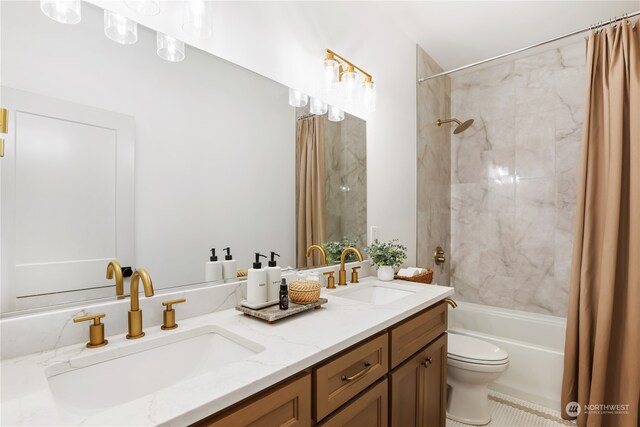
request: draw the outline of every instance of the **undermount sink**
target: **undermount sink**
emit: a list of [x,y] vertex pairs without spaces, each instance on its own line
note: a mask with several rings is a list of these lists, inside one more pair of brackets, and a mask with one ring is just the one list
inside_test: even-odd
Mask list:
[[420,287],[415,285],[409,285],[377,281],[371,282],[352,285],[348,285],[348,288],[332,292],[331,295],[350,299],[375,305],[385,305],[418,292],[424,290],[424,286]]
[[45,372],[53,395],[58,404],[69,411],[80,413],[93,413],[125,403],[221,367],[230,363],[239,361],[263,351],[264,347],[216,326],[208,326],[145,341],[93,354],[88,354],[90,350],[66,363],[62,363],[50,366]]

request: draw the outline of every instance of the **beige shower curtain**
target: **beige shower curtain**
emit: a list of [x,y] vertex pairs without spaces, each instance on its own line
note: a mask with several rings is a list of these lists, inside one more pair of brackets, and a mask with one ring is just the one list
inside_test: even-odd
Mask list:
[[309,266],[322,264],[318,252],[314,251],[313,259],[306,257],[306,249],[313,244],[323,245],[326,238],[325,199],[324,127],[323,117],[313,116],[298,120],[297,127],[296,150],[296,172],[297,182],[296,186],[297,196],[297,267]]
[[587,93],[577,212],[567,326],[562,396],[563,418],[572,418],[567,406],[572,402],[579,403],[578,426],[634,427],[639,425],[638,409],[640,393],[640,28],[623,21],[616,26],[590,33],[587,44]]

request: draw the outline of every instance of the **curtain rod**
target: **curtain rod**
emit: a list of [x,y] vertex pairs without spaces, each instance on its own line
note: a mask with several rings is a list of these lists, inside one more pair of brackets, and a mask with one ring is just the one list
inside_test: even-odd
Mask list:
[[419,84],[425,81],[450,74],[499,59],[534,48],[541,46],[569,37],[597,28],[607,25],[629,18],[640,15],[640,10],[606,21],[603,21],[589,27],[574,31],[567,34],[550,39],[525,47],[506,53],[473,63],[447,71],[436,74],[431,76],[417,79]]

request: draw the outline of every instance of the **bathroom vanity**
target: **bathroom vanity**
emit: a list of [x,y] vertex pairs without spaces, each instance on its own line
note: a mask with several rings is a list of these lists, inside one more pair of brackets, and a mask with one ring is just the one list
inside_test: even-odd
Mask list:
[[222,427],[228,425],[250,425],[254,423],[267,425],[309,426],[317,423],[326,426],[339,426],[347,424],[369,426],[444,426],[445,420],[447,355],[446,351],[447,303],[440,301],[405,320],[398,322],[382,332],[351,347],[295,375],[291,378],[220,413],[194,424],[198,426]]
[[[124,333],[113,335],[109,331],[109,320],[125,314],[125,310],[105,308],[109,345],[88,350],[84,342],[2,360],[2,425],[187,425],[210,426],[248,424],[258,420],[259,425],[343,425],[352,422],[367,425],[444,425],[445,411],[447,304],[443,300],[454,292],[452,288],[403,282],[381,282],[366,276],[356,285],[352,284],[333,290],[323,289],[322,296],[330,301],[322,308],[271,324],[246,316],[231,308],[189,317],[189,301],[195,305],[207,289],[197,289],[170,296],[187,298],[178,314],[178,329],[160,330],[160,322],[145,321],[145,338],[127,341]],[[216,292],[226,292],[232,301],[240,297],[241,283],[216,286]],[[159,303],[152,298],[141,299],[141,306],[150,320]],[[126,307],[127,300],[113,304]],[[6,324],[2,327],[13,341]]]

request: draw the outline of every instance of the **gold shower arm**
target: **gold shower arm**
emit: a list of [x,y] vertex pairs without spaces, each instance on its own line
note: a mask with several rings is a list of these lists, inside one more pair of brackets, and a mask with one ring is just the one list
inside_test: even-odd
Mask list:
[[459,120],[455,118],[451,118],[453,119],[446,119],[444,120],[438,119],[436,122],[437,125],[440,126],[447,123],[454,122],[458,124],[458,125],[462,125],[462,122]]

